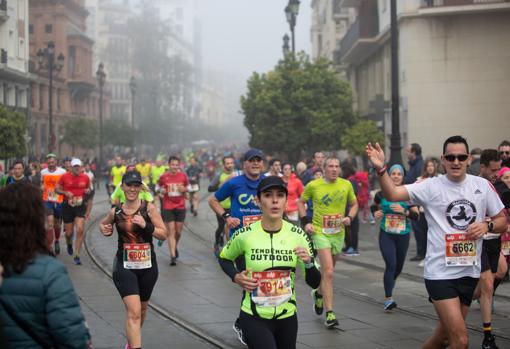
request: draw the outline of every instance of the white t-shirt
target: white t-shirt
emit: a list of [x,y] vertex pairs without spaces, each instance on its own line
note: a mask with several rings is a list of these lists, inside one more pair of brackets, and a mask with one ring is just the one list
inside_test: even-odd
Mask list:
[[93,172],[91,171],[84,171],[85,174],[89,177],[90,183],[90,190],[94,190],[94,179],[95,177]]
[[434,177],[420,183],[405,185],[410,197],[412,204],[423,206],[428,224],[427,251],[425,261],[424,278],[431,280],[456,279],[463,277],[470,277],[479,278],[480,272],[480,258],[482,250],[482,239],[476,241],[476,264],[464,266],[447,266],[446,259],[446,234],[459,233],[463,234],[471,223],[478,222],[483,222],[486,216],[496,216],[504,207],[498,195],[490,183],[485,179],[468,174],[463,182],[459,183],[450,181],[447,176]]

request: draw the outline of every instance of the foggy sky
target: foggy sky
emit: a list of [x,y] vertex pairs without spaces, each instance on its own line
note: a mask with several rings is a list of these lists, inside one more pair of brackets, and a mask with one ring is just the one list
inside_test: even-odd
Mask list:
[[[227,72],[243,81],[247,79],[253,71],[264,72],[273,68],[282,55],[282,38],[285,33],[291,34],[285,15],[284,9],[289,0],[197,0],[202,23],[203,47],[203,64],[206,69],[210,69]],[[296,26],[296,51],[303,50],[310,54],[310,31],[311,15],[310,0],[302,0]]]

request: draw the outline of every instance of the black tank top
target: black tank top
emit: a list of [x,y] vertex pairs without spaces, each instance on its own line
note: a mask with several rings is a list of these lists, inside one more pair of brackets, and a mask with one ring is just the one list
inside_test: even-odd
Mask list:
[[141,200],[141,205],[135,213],[129,215],[125,213],[120,205],[115,207],[114,223],[118,233],[118,245],[117,256],[121,259],[123,252],[123,244],[128,243],[128,244],[139,243],[150,243],[151,249],[151,257],[155,259],[154,248],[152,241],[152,234],[146,232],[139,226],[131,221],[136,214],[140,214],[144,218],[146,222],[151,223],[151,221],[147,209],[148,202]]

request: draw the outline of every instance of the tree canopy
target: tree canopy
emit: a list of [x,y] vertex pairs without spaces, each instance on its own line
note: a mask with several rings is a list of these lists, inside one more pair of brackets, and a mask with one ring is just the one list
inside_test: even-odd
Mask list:
[[290,54],[278,63],[274,70],[263,74],[255,73],[249,78],[247,85],[247,94],[241,97],[241,107],[245,116],[244,123],[250,134],[250,145],[268,152],[283,152],[291,158],[298,156],[302,151],[310,153],[317,149],[330,150],[340,149],[345,130],[355,122],[355,116],[352,110],[352,92],[348,82],[340,79],[333,70],[330,62],[322,58],[313,62],[302,52],[296,57]]
[[17,112],[11,111],[0,105],[0,158],[4,159],[16,157],[21,157],[25,155],[26,149],[25,139],[24,137],[26,130],[26,119],[24,115]]
[[67,144],[71,146],[72,150],[72,155],[74,155],[75,150],[76,146],[81,148],[86,149],[94,148],[98,143],[98,127],[95,120],[88,119],[79,117],[81,118],[74,118],[66,122],[64,128],[64,132],[62,141]]
[[384,149],[384,136],[382,131],[377,126],[374,121],[370,120],[359,119],[353,126],[346,130],[342,139],[342,146],[352,154],[355,155],[364,155],[366,145],[370,142],[374,145],[377,141]]

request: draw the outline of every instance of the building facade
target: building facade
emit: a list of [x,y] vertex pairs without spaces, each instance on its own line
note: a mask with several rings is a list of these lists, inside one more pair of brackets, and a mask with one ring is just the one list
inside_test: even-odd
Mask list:
[[[507,138],[510,131],[509,117],[510,103],[505,88],[510,82],[510,3],[502,0],[411,0],[403,2],[398,1],[399,49],[399,64],[401,133],[404,145],[415,142],[421,144],[426,155],[440,155],[443,141],[450,135],[459,134],[465,136],[473,147],[496,147],[500,141]],[[374,120],[386,131],[386,145],[390,144],[391,122],[391,108],[390,0],[342,0],[339,6],[356,11],[356,17],[339,43],[336,59],[344,66],[355,95],[355,107],[361,115]]]
[[[96,71],[93,66],[93,41],[86,33],[86,19],[89,13],[85,8],[85,0],[38,0],[29,2],[30,23],[29,27],[30,37],[30,43],[31,71],[37,75],[37,80],[32,83],[31,105],[32,115],[32,122],[30,126],[32,141],[32,154],[39,156],[43,155],[49,151],[53,142],[54,150],[63,155],[74,155],[84,157],[95,158],[96,148],[82,149],[76,149],[76,154],[71,154],[71,147],[63,142],[65,124],[69,121],[78,117],[91,119],[99,122],[99,90],[95,76]],[[38,62],[38,52],[48,47],[48,43],[53,43],[55,48],[55,56],[62,54],[64,59],[61,69],[54,72],[52,76],[52,89],[50,95],[50,75],[49,70]],[[53,138],[50,134],[49,125],[49,100],[51,94],[52,102]],[[104,99],[103,114],[105,118],[109,116],[108,97],[106,93]]]
[[26,115],[30,118],[28,106],[30,81],[34,78],[29,72],[29,23],[28,0],[0,0],[0,104],[12,109],[16,110]]

